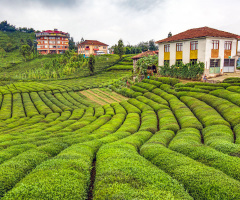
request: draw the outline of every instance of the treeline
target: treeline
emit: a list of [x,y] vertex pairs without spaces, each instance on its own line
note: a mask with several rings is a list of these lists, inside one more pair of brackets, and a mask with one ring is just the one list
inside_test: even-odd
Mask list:
[[[152,38],[152,40],[145,42],[141,42],[137,45],[131,45],[129,44],[123,47],[124,54],[136,54],[144,52],[150,50],[150,51],[154,51],[158,50],[158,49],[157,45],[156,45],[154,40]],[[115,54],[119,54],[118,51],[119,51],[118,48],[119,50],[118,44],[115,44],[115,45],[111,47],[112,51],[114,51]]]
[[0,24],[0,31],[13,32],[18,31],[28,33],[32,33],[36,31],[32,28],[28,28],[24,27],[23,28],[21,27],[17,28],[13,25],[9,24],[6,20],[4,22],[3,20]]

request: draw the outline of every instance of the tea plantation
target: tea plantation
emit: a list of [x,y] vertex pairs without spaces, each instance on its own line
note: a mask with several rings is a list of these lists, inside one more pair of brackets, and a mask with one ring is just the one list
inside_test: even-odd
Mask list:
[[196,82],[184,84],[180,83],[178,79],[164,77],[147,79],[128,87],[118,82],[131,74],[127,71],[116,67],[108,71],[94,76],[76,79],[40,82],[17,82],[0,87],[0,199],[79,199],[110,199],[114,200],[119,199],[157,199],[217,199],[221,200],[230,199],[240,199],[240,87],[232,80],[225,83],[213,84]]

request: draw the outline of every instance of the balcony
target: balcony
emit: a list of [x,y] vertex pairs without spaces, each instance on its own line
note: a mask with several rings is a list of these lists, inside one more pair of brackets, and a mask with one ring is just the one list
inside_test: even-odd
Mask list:
[[97,51],[99,50],[99,48],[95,48],[92,50]]
[[85,48],[85,50],[90,50],[90,48]]

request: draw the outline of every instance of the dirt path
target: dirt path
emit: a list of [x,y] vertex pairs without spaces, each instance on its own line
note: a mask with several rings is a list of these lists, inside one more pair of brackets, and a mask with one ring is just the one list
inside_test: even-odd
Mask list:
[[114,100],[118,102],[122,101],[121,100],[116,98],[105,92],[101,90],[97,89],[94,89],[97,91],[103,94],[104,95],[105,95]]
[[208,80],[221,81],[221,83],[224,79],[232,77],[239,77],[240,79],[240,70],[238,70],[234,73],[225,73],[221,76],[210,78],[208,78]]
[[109,93],[111,93],[116,96],[114,97],[120,100],[121,101],[130,99],[117,93],[113,91],[109,92],[105,92],[104,90],[100,89],[99,90],[109,95]]
[[86,91],[90,93],[101,100],[106,101],[108,103],[114,103],[115,101],[114,100],[102,97],[99,95],[90,90],[88,90]]
[[79,92],[88,98],[92,101],[97,103],[98,104],[102,106],[106,104],[107,104],[107,103],[95,98],[94,96],[90,94],[85,91],[81,91]]

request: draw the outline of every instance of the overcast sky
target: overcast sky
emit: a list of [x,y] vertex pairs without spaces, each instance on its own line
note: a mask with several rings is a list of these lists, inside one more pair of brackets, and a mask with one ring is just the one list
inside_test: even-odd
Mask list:
[[0,0],[0,21],[6,20],[17,27],[27,27],[42,31],[57,28],[62,31],[67,32],[73,37],[75,42],[80,41],[82,37],[86,40],[98,40],[112,46],[121,38],[126,46],[128,44],[135,45],[142,41],[147,41],[154,39],[155,41],[166,38],[170,30],[173,35],[188,29],[206,26],[234,33],[240,35],[240,0]]

